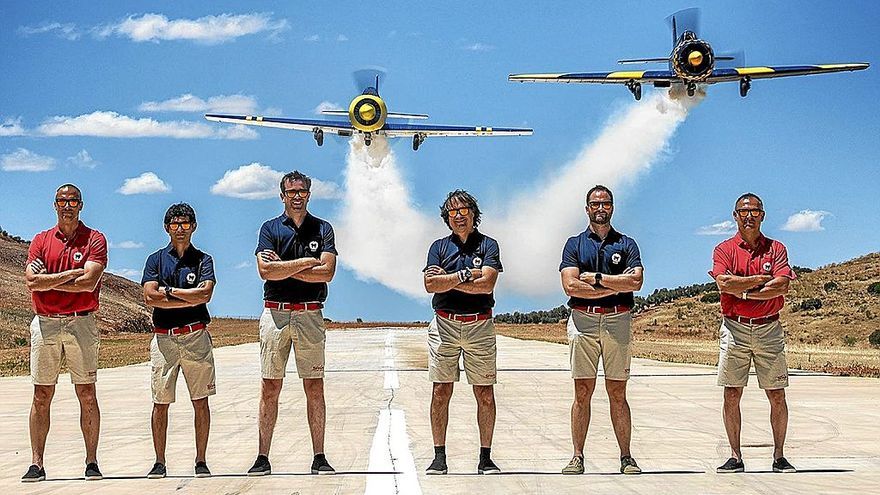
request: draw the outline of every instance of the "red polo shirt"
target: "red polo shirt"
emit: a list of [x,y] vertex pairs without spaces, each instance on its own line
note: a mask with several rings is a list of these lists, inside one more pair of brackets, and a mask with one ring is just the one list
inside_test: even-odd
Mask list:
[[[106,240],[103,234],[86,226],[81,222],[72,238],[67,239],[57,226],[37,234],[30,244],[27,263],[29,264],[37,258],[41,259],[45,265],[48,273],[56,273],[77,268],[83,268],[88,260],[106,267],[108,261]],[[95,311],[99,307],[100,281],[94,291],[73,293],[55,290],[31,292],[34,312],[38,314],[66,314],[77,312]]]
[[[738,232],[734,237],[724,241],[715,247],[713,255],[713,269],[708,273],[713,279],[722,274],[729,274],[737,276],[770,275],[774,277],[786,277],[792,280],[796,279],[796,275],[790,266],[785,246],[780,242],[761,235],[753,250],[742,238]],[[751,318],[770,316],[779,313],[784,304],[784,295],[768,300],[744,300],[731,294],[721,293],[721,313],[726,316],[739,316]]]

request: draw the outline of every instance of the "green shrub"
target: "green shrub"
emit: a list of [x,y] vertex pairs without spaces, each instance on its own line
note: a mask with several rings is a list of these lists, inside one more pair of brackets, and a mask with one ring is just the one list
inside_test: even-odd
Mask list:
[[829,281],[824,284],[823,288],[826,293],[836,290],[839,288],[835,281]]
[[874,347],[880,347],[880,330],[875,330],[869,337],[869,343]]
[[844,343],[844,345],[848,347],[852,347],[856,344],[857,340],[855,336],[845,335],[843,339]]
[[700,301],[704,303],[718,303],[720,300],[720,292],[709,292],[700,297]]
[[15,345],[22,347],[28,345],[28,339],[27,339],[23,337],[15,337]]
[[821,309],[823,305],[821,300],[817,298],[809,298],[802,301],[799,305],[799,309],[804,311]]
[[874,282],[868,286],[868,292],[875,295],[880,295],[880,282]]

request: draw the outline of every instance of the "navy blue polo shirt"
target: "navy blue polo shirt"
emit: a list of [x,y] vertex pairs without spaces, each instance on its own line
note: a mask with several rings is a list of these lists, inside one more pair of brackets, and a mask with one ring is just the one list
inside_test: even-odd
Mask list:
[[[565,245],[559,270],[570,267],[578,267],[579,273],[588,272],[596,272],[609,275],[620,275],[628,268],[642,267],[639,249],[635,241],[627,236],[618,232],[612,228],[604,241],[589,229],[576,236],[569,238]],[[632,307],[634,303],[634,297],[632,292],[625,292],[597,299],[587,299],[575,297],[571,297],[568,302],[568,306],[597,306],[610,307],[620,305]]]
[[[212,257],[190,245],[184,253],[183,257],[179,257],[173,246],[170,244],[148,256],[143,273],[142,286],[148,282],[158,282],[160,286],[168,286],[174,288],[188,289],[197,287],[202,281],[216,281]],[[152,319],[154,327],[167,329],[200,322],[207,324],[211,321],[206,303],[195,306],[183,308],[152,308]]]
[[[272,250],[284,261],[308,257],[320,259],[321,253],[328,252],[337,255],[334,232],[330,223],[307,213],[301,225],[297,227],[292,219],[282,212],[282,215],[267,221],[262,225],[255,254],[265,250]],[[264,284],[264,300],[278,302],[297,303],[318,301],[322,302],[326,300],[328,292],[327,284],[322,282],[313,283],[287,278],[275,281],[267,280]]]
[[[429,266],[436,265],[442,268],[448,273],[453,273],[465,268],[474,268],[491,267],[500,272],[504,270],[500,260],[500,252],[498,242],[476,230],[467,237],[466,242],[462,243],[458,236],[454,234],[434,241],[429,250],[425,270]],[[453,289],[443,293],[434,293],[432,301],[432,308],[459,314],[486,313],[494,307],[494,299],[493,294],[469,294]]]

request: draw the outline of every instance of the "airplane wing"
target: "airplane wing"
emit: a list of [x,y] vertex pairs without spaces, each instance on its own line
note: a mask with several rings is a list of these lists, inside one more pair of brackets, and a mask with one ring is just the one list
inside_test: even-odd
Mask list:
[[519,136],[532,135],[533,130],[528,128],[487,127],[467,126],[433,125],[415,124],[386,123],[384,127],[378,132],[389,137],[408,137],[416,135],[433,136],[458,137],[471,136],[495,136],[506,135]]
[[[422,120],[430,118],[425,114],[399,113],[401,112],[388,112],[386,116],[387,118],[408,119],[417,119]],[[345,110],[322,110],[321,114],[329,115],[349,117],[349,112]]]
[[330,133],[347,135],[351,135],[355,130],[349,121],[337,120],[305,119],[294,119],[275,117],[268,117],[244,115],[205,114],[205,118],[210,121],[280,128],[284,129],[313,132],[318,128],[325,133]]
[[650,71],[623,71],[601,72],[564,73],[509,74],[509,82],[539,82],[572,83],[619,84],[625,84],[632,81],[647,83],[660,82],[675,82],[681,79],[669,70],[654,70]]
[[759,79],[822,74],[837,72],[863,70],[869,67],[869,63],[844,63],[840,64],[808,65],[780,66],[758,66],[750,67],[718,68],[714,69],[707,82],[713,83],[739,80],[747,76],[751,79]]

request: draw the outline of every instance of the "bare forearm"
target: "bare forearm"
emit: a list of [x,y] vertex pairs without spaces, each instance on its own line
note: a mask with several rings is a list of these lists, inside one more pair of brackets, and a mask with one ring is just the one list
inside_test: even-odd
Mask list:
[[451,289],[469,294],[491,294],[494,289],[495,281],[490,281],[488,277],[482,277],[482,278],[467,282],[461,283]]
[[265,280],[282,280],[293,276],[311,267],[314,262],[314,258],[300,258],[300,259],[284,261],[268,261],[263,263],[260,269],[261,278]]
[[735,295],[739,295],[743,292],[753,289],[769,281],[767,276],[758,275],[742,277],[731,275],[720,275],[716,280],[719,290],[723,292]]
[[70,281],[76,277],[76,275],[68,270],[64,272],[49,274],[35,274],[27,277],[27,286],[30,291],[46,291],[55,289],[61,285]]
[[425,278],[425,286],[428,293],[440,293],[447,292],[462,284],[461,283],[459,276],[456,272],[452,274],[435,275]]
[[641,289],[643,281],[643,277],[633,274],[622,274],[618,275],[603,275],[601,283],[602,287],[618,292],[634,292]]
[[748,291],[747,294],[748,299],[761,300],[767,300],[786,295],[789,289],[789,280],[785,278],[778,278],[769,282],[762,287]]
[[183,289],[174,288],[171,295],[172,297],[183,301],[193,306],[207,303],[211,300],[212,291],[203,287],[195,287],[197,288]]
[[609,296],[617,292],[608,288],[597,288],[591,285],[577,279],[575,279],[567,283],[565,290],[566,295],[585,299],[597,299]]
[[335,268],[333,269],[327,265],[320,265],[302,271],[290,277],[298,280],[313,283],[326,283],[331,281],[335,273]]
[[84,276],[64,283],[56,287],[55,289],[60,291],[72,293],[93,292],[97,286],[98,280],[89,278]]

